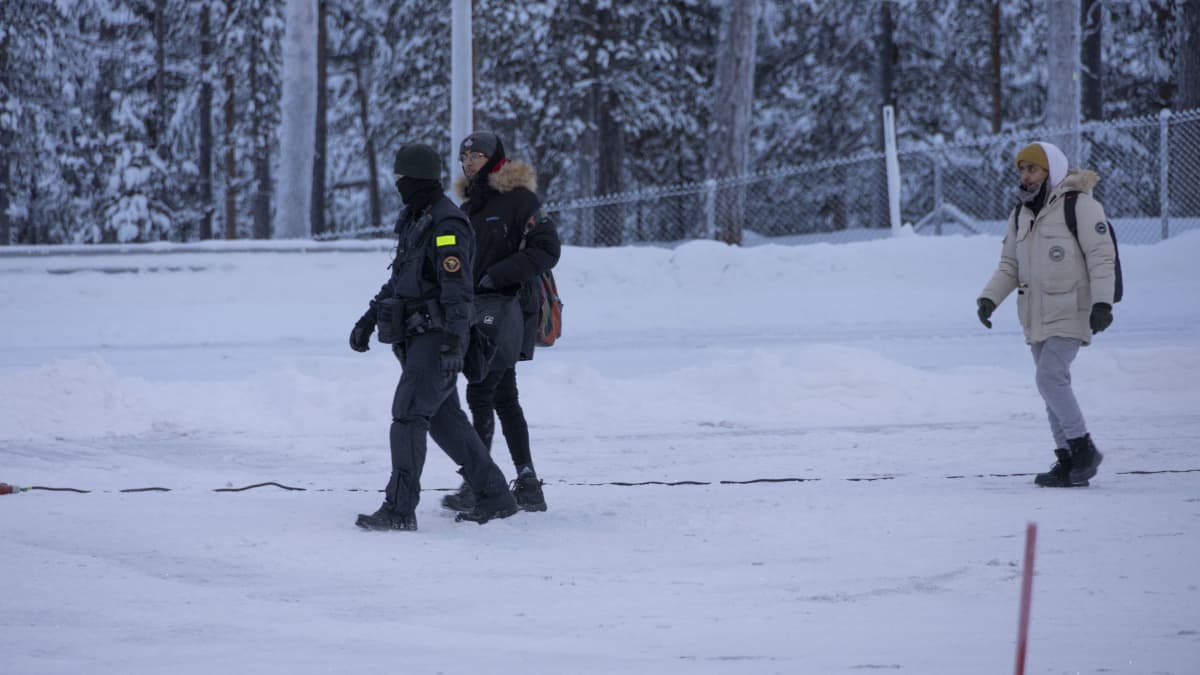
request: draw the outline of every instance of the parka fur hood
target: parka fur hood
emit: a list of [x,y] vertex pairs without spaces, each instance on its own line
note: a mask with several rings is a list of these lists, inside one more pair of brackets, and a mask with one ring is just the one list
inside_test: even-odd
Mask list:
[[1100,181],[1100,177],[1096,172],[1089,169],[1076,168],[1068,171],[1066,176],[1054,190],[1057,194],[1072,191],[1077,191],[1091,194],[1093,189]]
[[[536,194],[537,188],[537,178],[535,169],[530,165],[524,162],[513,160],[509,160],[497,171],[489,175],[488,182],[490,187],[500,193],[507,193],[517,188],[522,187]],[[466,176],[460,176],[454,180],[453,192],[460,200],[465,199],[468,180]]]

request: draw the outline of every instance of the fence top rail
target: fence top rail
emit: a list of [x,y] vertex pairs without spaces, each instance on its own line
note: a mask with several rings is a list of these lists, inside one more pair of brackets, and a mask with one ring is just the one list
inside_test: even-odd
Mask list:
[[695,194],[712,190],[744,186],[766,180],[792,177],[826,169],[855,164],[871,160],[882,160],[885,154],[878,151],[863,151],[852,155],[759,171],[741,175],[672,184],[598,196],[546,203],[546,210],[551,212],[581,209],[667,197]]
[[1162,125],[1164,116],[1168,124],[1177,124],[1200,120],[1200,108],[1177,112],[1165,111],[1155,114],[1150,114],[1125,118],[1101,120],[1092,120],[1083,122],[1076,127],[1068,126],[1050,126],[1027,129],[1016,129],[994,134],[979,135],[951,141],[924,140],[910,139],[902,143],[898,154],[907,155],[1001,145],[1010,143],[1027,142],[1031,139],[1059,136],[1080,132],[1096,132],[1104,129],[1121,128],[1156,127]]

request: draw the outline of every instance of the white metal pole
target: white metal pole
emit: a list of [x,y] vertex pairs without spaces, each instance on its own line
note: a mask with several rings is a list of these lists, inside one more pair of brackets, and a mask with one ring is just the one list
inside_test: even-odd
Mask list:
[[899,234],[901,225],[900,194],[900,169],[898,160],[894,112],[894,108],[890,106],[883,106],[883,117],[885,148],[885,157],[888,187],[889,214],[891,227],[893,236]]
[[1159,140],[1160,203],[1161,225],[1161,237],[1164,241],[1169,236],[1170,208],[1169,175],[1169,122],[1172,112],[1168,109],[1162,109],[1159,115],[1159,125],[1160,129]]
[[449,185],[461,171],[458,159],[458,144],[473,131],[473,114],[472,29],[471,0],[451,0],[452,16],[451,96],[450,109],[450,142],[448,154]]

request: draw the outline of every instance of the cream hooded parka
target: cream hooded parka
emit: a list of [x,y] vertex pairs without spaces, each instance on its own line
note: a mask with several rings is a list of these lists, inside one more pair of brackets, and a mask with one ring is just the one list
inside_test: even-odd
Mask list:
[[[1010,215],[998,267],[980,295],[998,306],[1014,290],[1018,290],[1017,311],[1028,344],[1040,342],[1052,337],[1077,338],[1086,346],[1092,339],[1089,317],[1093,303],[1113,303],[1115,277],[1114,248],[1103,207],[1091,194],[1100,178],[1095,172],[1085,169],[1067,169],[1067,161],[1061,150],[1049,143],[1041,143],[1050,163],[1046,202],[1036,215],[1028,206],[1021,204]],[[1081,192],[1076,200],[1077,240],[1066,224],[1063,194],[1072,191]]]

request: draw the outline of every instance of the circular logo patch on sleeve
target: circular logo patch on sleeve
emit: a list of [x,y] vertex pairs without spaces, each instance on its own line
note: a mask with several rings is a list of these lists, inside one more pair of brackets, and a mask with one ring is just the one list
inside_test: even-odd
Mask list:
[[1095,229],[1096,232],[1102,235],[1107,233],[1107,227],[1104,222],[1100,222],[1096,224]]
[[448,273],[457,273],[461,268],[461,262],[457,256],[448,256],[443,259],[442,264],[443,269]]
[[1055,262],[1061,262],[1065,257],[1065,250],[1062,246],[1055,245],[1049,249],[1049,258]]

